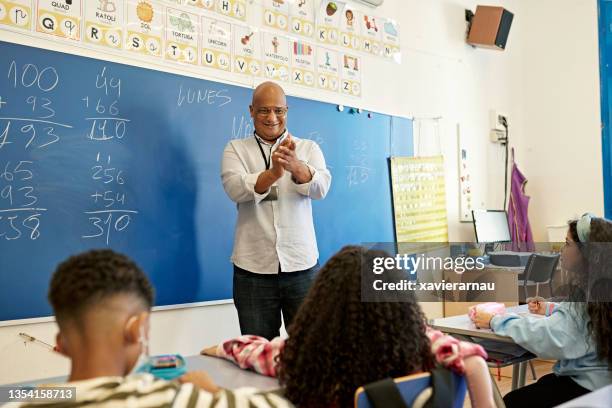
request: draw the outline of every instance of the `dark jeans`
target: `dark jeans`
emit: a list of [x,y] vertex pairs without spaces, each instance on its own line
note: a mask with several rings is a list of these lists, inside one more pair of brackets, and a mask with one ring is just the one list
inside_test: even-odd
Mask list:
[[590,392],[589,390],[584,388],[579,385],[568,376],[558,376],[552,373],[540,378],[537,382],[512,391],[504,396],[504,402],[507,408],[512,408],[535,407],[542,408],[553,407],[570,400]]
[[271,339],[280,335],[281,319],[281,310],[286,330],[290,324],[316,276],[319,267],[319,263],[307,270],[292,272],[280,272],[276,274],[259,274],[246,271],[234,265],[233,290],[233,297],[238,314],[241,333],[260,336]]

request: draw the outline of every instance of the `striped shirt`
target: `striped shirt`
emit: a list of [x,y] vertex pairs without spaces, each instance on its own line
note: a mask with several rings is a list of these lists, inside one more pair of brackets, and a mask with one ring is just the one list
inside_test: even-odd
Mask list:
[[243,408],[253,407],[264,408],[275,408],[294,407],[288,401],[275,392],[265,392],[252,388],[243,388],[232,390],[222,390],[214,394],[204,391],[190,383],[183,384],[156,379],[150,374],[138,374],[126,377],[101,377],[88,380],[78,381],[61,384],[62,387],[76,387],[76,398],[71,401],[48,403],[9,404],[5,407],[28,407],[71,408],[85,406],[91,406],[109,408],[173,407],[180,408]]

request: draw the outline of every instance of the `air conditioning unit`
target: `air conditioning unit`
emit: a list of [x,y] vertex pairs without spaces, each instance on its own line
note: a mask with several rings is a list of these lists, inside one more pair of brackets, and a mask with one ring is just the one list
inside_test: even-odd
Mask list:
[[384,0],[356,0],[356,1],[367,5],[371,7],[377,7],[381,6],[384,2]]

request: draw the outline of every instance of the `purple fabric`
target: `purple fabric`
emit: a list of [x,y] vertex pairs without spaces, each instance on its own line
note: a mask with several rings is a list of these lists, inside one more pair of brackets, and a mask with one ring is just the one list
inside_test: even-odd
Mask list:
[[521,172],[514,161],[514,150],[512,153],[513,158],[512,163],[511,181],[510,198],[508,208],[508,220],[512,244],[512,250],[517,251],[534,251],[534,243],[528,216],[528,208],[530,197],[526,195],[524,189],[527,179]]

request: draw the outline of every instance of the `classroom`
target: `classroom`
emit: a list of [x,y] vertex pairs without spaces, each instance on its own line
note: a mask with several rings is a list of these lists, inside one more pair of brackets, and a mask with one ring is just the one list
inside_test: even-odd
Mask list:
[[428,407],[612,407],[612,114],[608,79],[612,79],[612,1],[599,0],[0,0],[0,406],[217,407],[379,408]]

